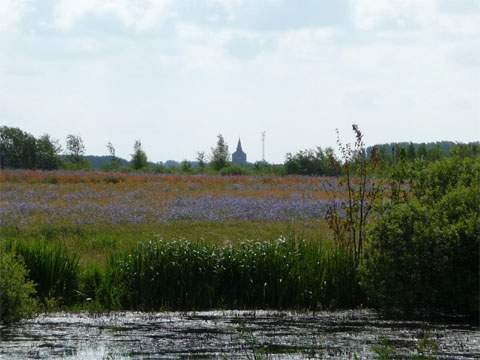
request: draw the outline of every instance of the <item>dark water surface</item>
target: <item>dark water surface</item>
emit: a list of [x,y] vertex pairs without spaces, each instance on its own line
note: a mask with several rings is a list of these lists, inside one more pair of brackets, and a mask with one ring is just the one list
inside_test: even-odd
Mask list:
[[414,321],[393,321],[383,319],[374,312],[363,310],[349,311],[308,313],[261,311],[230,311],[142,313],[136,312],[119,312],[104,314],[80,314],[60,313],[44,315],[6,327],[0,327],[0,359],[144,359],[211,358],[230,359],[235,358],[258,359],[353,359],[355,354],[361,359],[375,358],[372,347],[387,339],[403,358],[414,356],[419,339],[423,338],[426,331],[438,347],[437,357],[441,359],[480,359],[480,328],[469,325],[442,324]]

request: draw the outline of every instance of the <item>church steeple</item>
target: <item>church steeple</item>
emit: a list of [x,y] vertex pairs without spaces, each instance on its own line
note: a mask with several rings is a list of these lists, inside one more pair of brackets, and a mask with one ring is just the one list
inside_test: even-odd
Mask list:
[[247,163],[246,158],[246,153],[243,151],[240,138],[239,138],[236,151],[232,155],[232,162],[235,164],[244,165]]
[[239,138],[237,146],[237,152],[243,152],[242,145],[241,147],[241,142],[240,138]]

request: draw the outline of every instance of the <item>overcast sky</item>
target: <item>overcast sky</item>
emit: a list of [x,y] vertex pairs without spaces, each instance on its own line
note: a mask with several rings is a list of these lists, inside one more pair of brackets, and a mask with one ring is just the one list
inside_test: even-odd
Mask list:
[[221,132],[232,149],[240,136],[250,162],[261,159],[261,132],[266,131],[266,156],[269,161],[282,162],[286,153],[316,146],[334,146],[336,127],[348,141],[351,137],[350,123],[358,123],[365,133],[368,144],[396,141],[474,141],[480,139],[480,0],[130,0],[0,0],[0,125],[19,127],[37,136],[46,133],[63,142],[68,133],[83,136],[89,154],[107,154],[106,145],[111,140],[119,156],[128,157],[136,139],[140,139],[151,161],[194,159],[197,151],[209,151]]

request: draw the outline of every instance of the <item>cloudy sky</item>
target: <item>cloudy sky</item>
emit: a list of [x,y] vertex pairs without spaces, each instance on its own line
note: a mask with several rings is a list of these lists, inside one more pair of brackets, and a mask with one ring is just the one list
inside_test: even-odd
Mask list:
[[239,136],[251,162],[261,158],[261,132],[266,130],[266,160],[282,162],[286,154],[302,148],[335,145],[335,127],[349,140],[351,123],[358,123],[365,133],[368,144],[396,141],[472,141],[480,139],[480,0],[122,0],[0,0],[0,125],[19,127],[35,135],[47,133],[63,142],[68,133],[81,134],[89,154],[105,154],[107,141],[111,141],[121,156],[128,157],[136,139],[140,139],[151,161],[193,159],[197,151],[210,149],[221,132],[233,149]]

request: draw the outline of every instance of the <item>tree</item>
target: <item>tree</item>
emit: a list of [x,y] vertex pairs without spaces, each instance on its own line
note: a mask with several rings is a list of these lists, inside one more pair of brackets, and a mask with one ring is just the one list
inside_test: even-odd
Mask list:
[[36,141],[36,158],[37,168],[48,170],[51,170],[59,168],[61,164],[60,154],[61,148],[57,140],[51,139],[49,135],[45,134]]
[[113,169],[118,169],[120,164],[120,159],[116,156],[116,152],[114,147],[112,143],[108,141],[107,145],[107,149],[109,153],[111,159],[110,160],[110,168]]
[[206,164],[206,157],[205,152],[201,151],[197,153],[197,155],[196,159],[200,168],[200,169],[204,169]]
[[148,164],[147,157],[146,153],[143,151],[142,146],[140,140],[136,140],[134,144],[134,153],[132,154],[132,158],[131,162],[133,169],[138,170],[142,169],[147,167]]
[[345,202],[339,204],[336,190],[338,187],[332,185],[330,191],[334,193],[335,200],[332,202],[327,210],[326,217],[328,224],[334,234],[334,239],[339,246],[353,255],[356,265],[359,266],[362,258],[363,250],[366,239],[367,221],[373,209],[373,207],[382,189],[375,181],[369,181],[369,175],[374,169],[378,163],[378,156],[375,150],[368,159],[362,133],[357,125],[353,123],[352,128],[355,134],[356,140],[353,146],[350,144],[343,144],[337,131],[337,145],[342,158],[341,168],[343,176],[339,179],[340,191],[346,191],[347,198]]
[[410,142],[410,143],[407,149],[407,156],[410,161],[411,161],[415,160],[416,156],[416,152],[414,144]]
[[211,165],[216,170],[220,170],[228,165],[230,157],[228,146],[225,142],[223,136],[220,134],[218,134],[217,138],[217,144],[215,148],[212,148]]
[[192,171],[192,167],[191,163],[187,160],[183,160],[180,165],[180,168],[182,172],[186,173],[190,173]]
[[83,157],[85,153],[85,146],[82,138],[78,135],[69,134],[66,139],[67,154],[69,161],[75,164],[80,164],[84,161]]
[[4,167],[32,169],[36,167],[36,140],[34,136],[25,132],[18,128],[13,128],[4,126],[0,128],[0,152],[1,162]]

